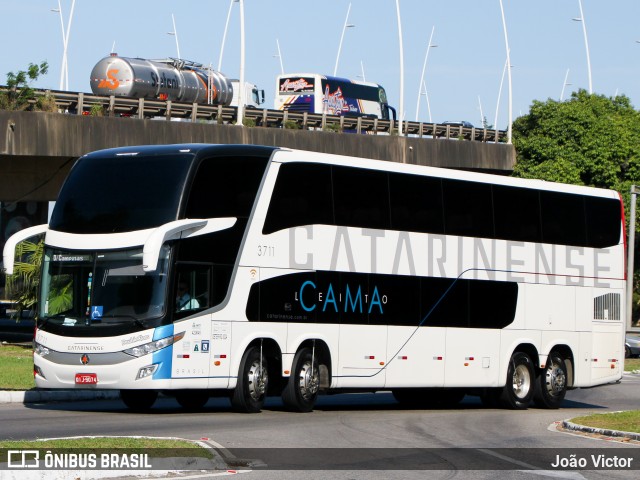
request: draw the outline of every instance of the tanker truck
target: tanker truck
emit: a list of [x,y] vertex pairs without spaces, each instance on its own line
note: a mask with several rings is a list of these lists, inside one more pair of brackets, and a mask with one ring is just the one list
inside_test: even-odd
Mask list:
[[[177,102],[238,106],[239,81],[229,78],[222,73],[194,62],[170,58],[163,60],[152,60],[137,58],[120,57],[115,53],[100,60],[93,68],[90,80],[92,93],[102,95],[165,100]],[[260,90],[253,84],[245,82],[244,106],[258,108],[264,101],[264,90]]]

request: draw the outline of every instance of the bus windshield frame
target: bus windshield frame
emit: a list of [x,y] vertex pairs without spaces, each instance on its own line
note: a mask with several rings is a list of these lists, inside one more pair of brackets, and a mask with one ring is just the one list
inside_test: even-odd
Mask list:
[[109,335],[108,330],[118,330],[136,331],[149,328],[149,323],[158,324],[168,317],[169,260],[172,249],[166,245],[161,250],[157,269],[152,272],[144,272],[142,264],[142,247],[124,250],[102,251],[72,251],[49,247],[45,248],[40,289],[39,316],[40,322],[54,328],[59,327],[68,332],[79,328],[87,335]]

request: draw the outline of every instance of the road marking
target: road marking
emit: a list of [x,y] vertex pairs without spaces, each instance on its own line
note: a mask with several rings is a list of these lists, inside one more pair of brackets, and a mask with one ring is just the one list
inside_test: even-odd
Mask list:
[[478,449],[478,451],[482,452],[521,467],[526,468],[523,472],[537,475],[557,478],[574,479],[582,479],[586,478],[577,472],[563,471],[541,470],[530,464],[526,463],[487,449]]

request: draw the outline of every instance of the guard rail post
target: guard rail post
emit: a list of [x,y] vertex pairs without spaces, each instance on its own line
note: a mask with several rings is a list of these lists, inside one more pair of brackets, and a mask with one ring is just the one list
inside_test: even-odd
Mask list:
[[82,92],[78,93],[78,97],[76,111],[76,115],[83,115],[84,105],[84,94],[85,93]]

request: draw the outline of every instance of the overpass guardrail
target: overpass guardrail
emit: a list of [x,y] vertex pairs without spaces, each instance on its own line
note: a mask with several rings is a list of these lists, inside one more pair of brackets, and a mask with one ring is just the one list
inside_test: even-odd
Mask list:
[[[237,107],[229,106],[192,103],[182,103],[151,99],[96,95],[80,92],[72,92],[44,89],[34,89],[35,97],[29,102],[35,104],[37,100],[48,95],[53,97],[57,109],[66,114],[89,115],[99,106],[105,116],[137,118],[141,119],[154,118],[163,118],[169,121],[179,119],[189,120],[195,122],[203,121],[221,124],[237,123]],[[342,116],[266,109],[244,108],[244,119],[254,122],[256,127],[284,128],[295,128],[307,130],[323,130],[329,128],[341,131],[351,131],[370,134],[394,134],[398,132],[399,122],[364,116]],[[403,134],[417,137],[470,140],[484,142],[506,142],[506,131],[502,130],[410,121],[403,121],[402,126]],[[8,92],[7,87],[0,87],[0,92]]]

